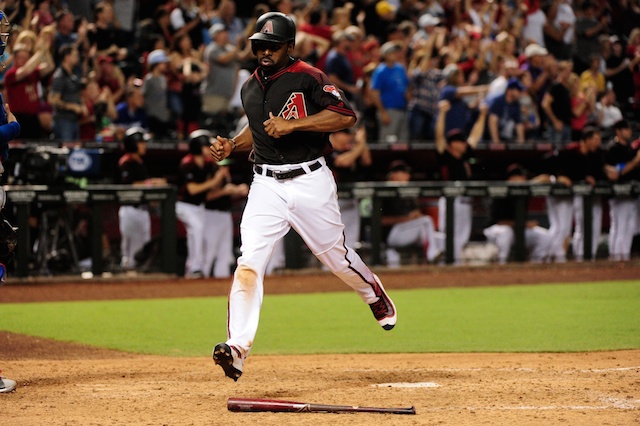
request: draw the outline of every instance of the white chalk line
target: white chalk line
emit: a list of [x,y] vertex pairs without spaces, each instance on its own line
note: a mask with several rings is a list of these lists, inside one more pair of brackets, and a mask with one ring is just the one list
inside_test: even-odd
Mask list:
[[[403,370],[403,372],[471,372],[488,371],[511,372],[532,372],[548,371],[534,368],[499,368],[475,367],[473,368],[420,368]],[[598,369],[574,369],[561,371],[562,374],[583,373],[596,373],[619,372],[638,370],[640,370],[640,366],[633,366],[629,367],[621,367]],[[345,371],[353,373],[369,373],[373,371],[380,372],[392,372],[396,373],[399,371],[395,369],[349,369]]]
[[563,410],[567,411],[604,410],[636,410],[640,409],[640,400],[626,400],[612,397],[602,398],[609,404],[601,405],[559,405],[537,406],[532,405],[518,406],[510,406],[460,407],[438,407],[430,408],[428,407],[420,408],[420,411],[454,411],[458,410],[475,411],[554,411]]

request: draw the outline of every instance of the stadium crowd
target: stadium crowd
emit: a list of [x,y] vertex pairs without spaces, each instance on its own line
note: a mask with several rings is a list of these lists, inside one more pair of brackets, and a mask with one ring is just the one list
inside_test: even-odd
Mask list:
[[[2,91],[23,128],[22,140],[89,141],[120,141],[128,128],[142,127],[156,140],[186,140],[193,131],[204,128],[230,136],[245,122],[238,90],[257,65],[248,38],[259,15],[271,10],[288,14],[297,24],[294,56],[320,68],[342,90],[359,113],[359,125],[367,142],[389,144],[438,141],[437,124],[442,121],[438,151],[439,169],[427,174],[441,180],[471,180],[471,173],[448,172],[467,165],[475,144],[508,145],[547,142],[554,148],[534,172],[516,174],[530,180],[566,184],[601,181],[626,182],[640,179],[640,156],[636,139],[640,112],[640,3],[634,0],[360,0],[265,1],[203,0],[134,1],[2,0],[0,6],[12,24],[3,59],[6,67],[1,76]],[[639,200],[610,200],[610,256],[617,260],[628,260],[632,245],[627,235],[640,232]],[[559,213],[551,207],[548,232],[554,235],[555,251],[543,256],[537,247],[535,260],[566,261],[566,246],[577,207],[567,207]],[[513,178],[512,171],[502,169],[493,174]],[[627,236],[622,243],[615,240],[620,232]],[[513,219],[501,217],[495,221],[505,223]],[[353,144],[361,156],[362,144]]]

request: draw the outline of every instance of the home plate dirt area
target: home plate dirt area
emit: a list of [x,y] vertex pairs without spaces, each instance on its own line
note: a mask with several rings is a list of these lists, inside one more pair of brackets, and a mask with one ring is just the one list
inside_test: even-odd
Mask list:
[[[0,394],[0,417],[6,425],[314,425],[336,424],[369,425],[375,422],[390,425],[640,425],[640,350],[583,353],[487,354],[405,354],[270,356],[252,355],[247,361],[244,374],[237,383],[226,378],[210,358],[180,358],[138,355],[0,332],[0,370],[19,384],[15,392]],[[621,263],[595,262],[586,264],[544,265],[512,265],[497,267],[423,267],[398,270],[376,270],[389,290],[408,288],[640,279],[640,262]],[[57,300],[84,300],[226,295],[229,281],[185,280],[163,276],[117,277],[86,282],[71,277],[42,280],[14,280],[0,290],[0,314],[4,303]],[[229,413],[226,404],[229,397],[277,399],[324,404],[377,407],[415,407],[416,415],[349,413]],[[267,277],[266,294],[348,290],[339,280],[324,272],[307,271]]]

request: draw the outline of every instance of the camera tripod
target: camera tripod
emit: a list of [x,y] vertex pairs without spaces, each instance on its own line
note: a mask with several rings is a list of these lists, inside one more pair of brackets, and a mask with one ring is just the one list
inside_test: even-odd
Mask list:
[[66,270],[77,271],[79,262],[72,227],[71,229],[69,214],[63,209],[48,211],[42,211],[39,218],[39,231],[38,236],[33,245],[33,253],[35,257],[35,262],[34,269],[44,275],[51,275],[53,271],[62,272]]

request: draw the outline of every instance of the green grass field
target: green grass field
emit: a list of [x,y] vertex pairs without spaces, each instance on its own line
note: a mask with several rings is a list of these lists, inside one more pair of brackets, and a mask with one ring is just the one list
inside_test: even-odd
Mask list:
[[[368,307],[352,292],[287,295],[265,295],[260,325],[252,354],[370,353],[409,352],[539,352],[590,351],[640,348],[640,281],[613,282],[440,289],[429,289],[388,291],[399,311],[398,326],[391,332],[384,332],[374,320]],[[208,356],[213,345],[226,337],[226,297],[112,301],[0,304],[0,330],[132,352],[176,356]]]

